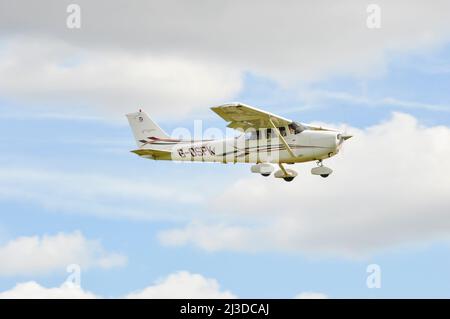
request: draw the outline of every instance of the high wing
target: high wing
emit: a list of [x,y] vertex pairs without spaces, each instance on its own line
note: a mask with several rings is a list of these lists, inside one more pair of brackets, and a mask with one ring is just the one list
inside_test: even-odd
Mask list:
[[245,131],[249,128],[259,129],[262,128],[272,128],[271,120],[275,126],[285,126],[291,123],[293,121],[265,111],[240,103],[230,103],[210,108],[213,111],[221,117],[227,122],[229,122],[228,127],[235,129],[239,128]]

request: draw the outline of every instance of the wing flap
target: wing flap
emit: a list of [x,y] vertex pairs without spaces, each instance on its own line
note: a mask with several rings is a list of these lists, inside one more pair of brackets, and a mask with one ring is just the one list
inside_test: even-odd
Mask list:
[[292,120],[270,113],[242,103],[230,103],[210,108],[213,111],[221,117],[227,122],[229,122],[228,127],[236,129],[240,128],[241,129],[246,130],[249,128],[259,129],[260,128],[271,128],[270,119],[276,126],[284,126],[292,123]]

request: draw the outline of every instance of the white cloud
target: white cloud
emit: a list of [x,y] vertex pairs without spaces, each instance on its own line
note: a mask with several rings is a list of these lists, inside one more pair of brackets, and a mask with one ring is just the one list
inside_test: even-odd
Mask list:
[[[188,298],[202,298],[221,299],[236,298],[236,296],[228,291],[221,290],[218,283],[215,279],[207,278],[199,274],[194,274],[184,271],[173,273],[155,283],[139,291],[130,293],[123,298],[148,299],[177,298],[181,299]],[[56,288],[45,288],[32,281],[18,284],[11,289],[0,293],[0,299],[4,298],[8,299],[19,298],[54,298],[58,299],[65,298],[102,298],[90,292],[86,291],[75,285],[64,284]]]
[[[373,67],[382,65],[384,55],[391,51],[405,51],[441,43],[447,40],[450,26],[446,13],[450,5],[446,0],[437,0],[431,4],[424,0],[409,1],[403,0],[395,1],[381,0],[376,2],[381,8],[382,29],[371,30],[366,27],[367,6],[372,1],[346,0],[331,4],[327,1],[292,1],[281,6],[273,1],[249,1],[224,4],[215,2],[206,4],[202,1],[191,1],[187,4],[176,0],[161,2],[139,2],[132,6],[123,6],[120,1],[96,2],[79,0],[79,6],[90,15],[80,30],[68,30],[61,16],[68,2],[41,1],[38,5],[31,5],[26,1],[19,1],[0,11],[3,36],[14,34],[51,36],[85,48],[102,48],[126,50],[141,53],[156,53],[161,55],[180,56],[206,61],[212,61],[236,65],[241,69],[254,70],[260,73],[292,75],[302,78],[316,78],[334,71],[354,73],[374,72]],[[108,7],[108,15],[103,14]]]
[[[169,229],[158,234],[162,243],[169,245],[193,244],[207,250],[230,250],[263,251],[269,250],[294,251],[312,254],[325,254],[351,256],[362,256],[401,245],[446,240],[450,237],[450,197],[450,162],[446,160],[450,155],[450,128],[445,126],[426,127],[421,125],[414,117],[396,112],[390,120],[362,130],[351,128],[347,129],[356,136],[348,141],[338,156],[326,161],[326,165],[334,169],[334,173],[327,179],[310,175],[309,169],[313,164],[295,165],[300,174],[294,182],[288,183],[272,178],[263,180],[260,176],[242,177],[209,202],[210,212],[204,220],[200,218],[182,228]],[[211,213],[221,222],[210,222]]]
[[[129,294],[123,297],[130,299],[197,299],[233,299],[238,297],[227,290],[221,290],[217,280],[211,278],[207,278],[199,274],[195,274],[185,271],[180,271],[171,274],[151,285],[143,289]],[[0,292],[0,299],[87,299],[104,298],[75,285],[66,282],[59,287],[47,288],[42,286],[34,281],[19,283],[12,288],[6,291]],[[317,292],[304,292],[296,295],[293,299],[327,299],[328,295]]]
[[65,271],[67,266],[71,264],[77,264],[84,269],[95,267],[96,268],[108,268],[126,265],[127,257],[116,253],[107,252],[98,240],[86,239],[79,231],[71,233],[59,233],[53,236],[49,235],[39,236],[21,237],[11,240],[0,246],[0,276],[22,275],[45,274],[54,271]]
[[0,93],[4,97],[34,105],[57,106],[61,112],[67,111],[72,115],[118,116],[131,108],[141,106],[158,115],[181,116],[191,111],[235,98],[242,86],[243,73],[250,72],[273,79],[283,84],[314,81],[342,75],[370,78],[385,72],[391,55],[415,52],[427,52],[449,41],[450,21],[447,16],[450,4],[447,0],[428,1],[422,0],[377,1],[381,8],[381,29],[372,30],[366,27],[367,5],[373,1],[348,0],[331,3],[327,1],[292,1],[281,6],[275,1],[245,1],[229,3],[196,1],[185,3],[178,1],[143,1],[124,7],[120,1],[80,1],[84,23],[79,31],[66,29],[64,16],[68,1],[42,1],[33,5],[26,1],[17,1],[0,10],[0,38],[4,40],[0,53]]
[[325,294],[316,292],[304,292],[295,296],[294,299],[326,299],[329,297]]
[[[162,218],[166,220],[175,219],[179,217],[175,212],[169,214],[156,208],[155,202],[190,204],[202,202],[202,195],[195,192],[184,189],[181,182],[177,187],[135,178],[116,177],[103,175],[77,173],[25,167],[3,166],[0,170],[0,199],[25,201],[39,205],[49,210],[92,215],[107,218],[148,219]],[[188,213],[183,213],[185,219]]]
[[33,281],[28,282],[20,283],[11,289],[0,293],[0,299],[93,299],[98,297],[90,292],[82,290],[79,286],[73,285],[64,284],[59,287],[52,288],[48,288],[44,287]]
[[163,298],[190,298],[203,298],[220,299],[235,298],[237,297],[228,291],[221,291],[218,283],[215,279],[207,278],[199,274],[192,274],[185,271],[181,271],[176,273],[171,274],[165,278],[157,282],[153,285],[138,291],[128,294],[126,298],[148,299]]
[[235,96],[241,87],[240,73],[235,69],[227,66],[204,62],[198,62],[179,57],[150,54],[145,55],[120,51],[96,50],[82,49],[54,39],[20,37],[7,41],[6,48],[0,52],[0,93],[3,97],[37,106],[44,106],[54,112],[64,113],[69,111],[71,115],[84,116],[91,113],[97,117],[114,118],[124,121],[123,115],[131,110],[141,107],[153,115],[182,116],[194,109],[209,106]]
[[330,101],[341,101],[360,106],[378,107],[383,106],[389,106],[404,109],[420,109],[432,111],[450,112],[450,105],[426,103],[399,99],[390,97],[386,97],[377,99],[373,99],[365,96],[358,96],[350,94],[346,92],[317,90],[303,92],[305,99],[308,103],[321,104],[330,103]]
[[174,246],[179,246],[188,243],[192,243],[207,251],[214,251],[222,249],[239,250],[237,251],[248,250],[253,250],[254,245],[252,243],[256,233],[260,233],[257,237],[265,235],[257,228],[250,229],[244,225],[232,225],[224,223],[224,222],[216,224],[206,224],[200,221],[195,221],[188,224],[186,227],[178,229],[177,228],[163,231],[158,234],[158,239],[163,245]]

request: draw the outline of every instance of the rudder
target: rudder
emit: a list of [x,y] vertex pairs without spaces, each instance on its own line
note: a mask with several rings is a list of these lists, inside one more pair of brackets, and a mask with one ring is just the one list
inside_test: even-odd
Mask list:
[[149,139],[166,139],[170,138],[156,123],[151,120],[145,112],[139,111],[140,112],[125,114],[128,120],[135,138],[138,147],[141,147],[146,144]]

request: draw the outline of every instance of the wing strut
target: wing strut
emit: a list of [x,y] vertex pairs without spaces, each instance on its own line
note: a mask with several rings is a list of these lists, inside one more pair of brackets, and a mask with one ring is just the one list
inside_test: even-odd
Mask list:
[[[269,122],[276,133],[284,145],[287,149],[287,150],[290,154],[292,157],[296,157],[294,153],[290,147],[289,145],[281,134],[278,129],[275,125],[270,117],[268,118]],[[284,170],[283,167],[282,169]]]

